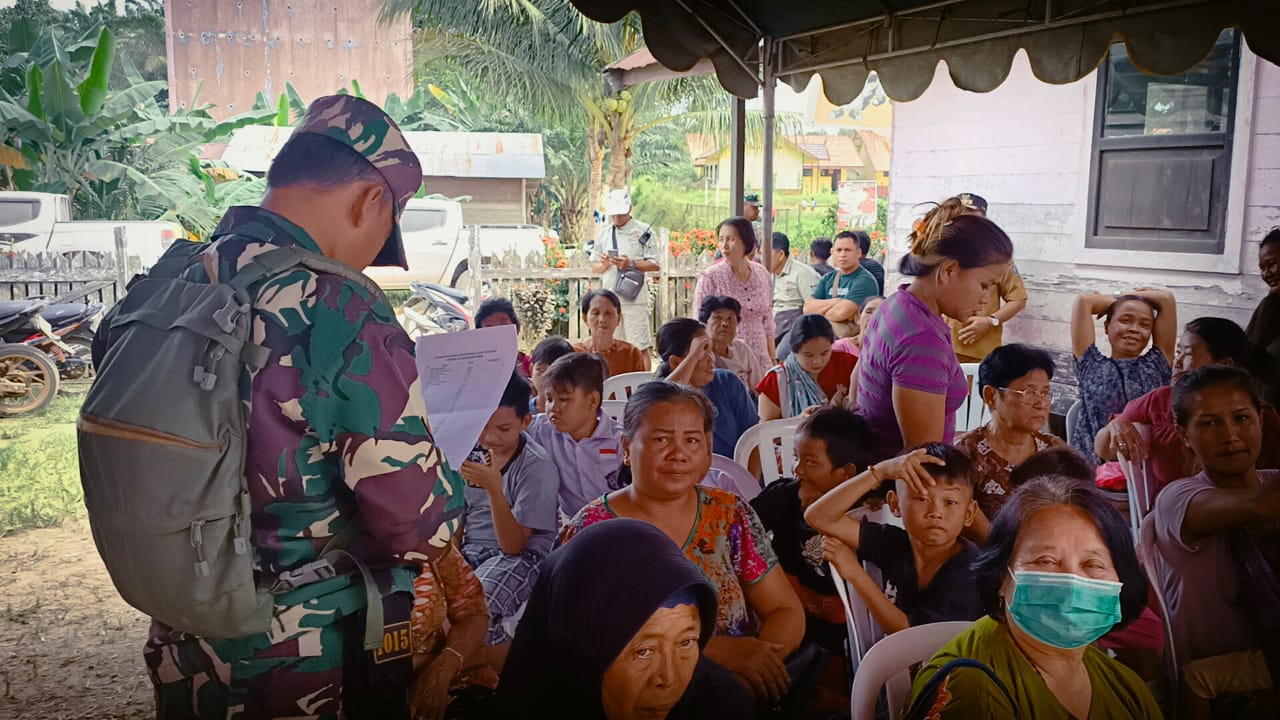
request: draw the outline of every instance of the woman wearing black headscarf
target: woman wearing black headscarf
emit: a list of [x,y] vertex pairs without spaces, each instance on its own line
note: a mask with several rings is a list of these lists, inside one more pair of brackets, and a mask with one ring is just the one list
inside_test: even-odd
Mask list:
[[581,530],[572,543],[555,551],[545,560],[512,645],[497,692],[498,717],[557,717],[593,720],[658,720],[664,718],[754,718],[752,701],[732,675],[700,654],[716,628],[716,592],[705,577],[659,528],[638,520],[618,519]]

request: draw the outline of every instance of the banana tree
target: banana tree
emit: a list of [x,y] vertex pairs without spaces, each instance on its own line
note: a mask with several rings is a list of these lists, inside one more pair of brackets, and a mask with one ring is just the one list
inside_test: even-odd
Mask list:
[[199,146],[225,136],[237,127],[266,120],[265,113],[249,113],[224,122],[215,121],[203,108],[168,114],[156,99],[168,86],[164,81],[146,82],[131,63],[121,62],[128,86],[118,92],[111,87],[111,74],[116,64],[115,39],[108,28],[95,29],[77,40],[68,41],[62,29],[54,26],[37,34],[16,25],[9,33],[9,48],[16,51],[0,67],[0,144],[0,159],[10,188],[69,194],[79,217],[110,219],[174,219],[200,231],[216,220],[216,209],[201,205],[206,196],[200,181],[186,170]]

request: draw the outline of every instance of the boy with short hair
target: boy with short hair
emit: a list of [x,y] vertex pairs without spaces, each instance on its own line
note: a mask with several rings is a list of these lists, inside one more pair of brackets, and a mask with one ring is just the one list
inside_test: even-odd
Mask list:
[[[886,635],[914,625],[957,620],[976,620],[985,613],[969,567],[977,549],[959,535],[972,521],[978,508],[973,498],[972,467],[968,458],[954,447],[941,443],[927,443],[905,454],[874,465],[825,494],[805,511],[805,520],[826,537],[824,554],[859,594]],[[858,500],[886,480],[896,481],[887,498],[891,511],[902,519],[904,528],[856,519],[845,514]],[[866,573],[858,558],[879,566],[886,584],[883,589]]]
[[806,614],[805,640],[815,642],[837,655],[843,655],[846,633],[844,612],[823,552],[823,536],[805,522],[804,511],[823,495],[855,475],[869,464],[870,428],[860,416],[844,407],[822,406],[806,418],[796,431],[797,462],[793,477],[769,484],[751,503],[769,535],[772,546],[787,577],[800,599]]
[[597,355],[574,352],[553,362],[543,376],[542,382],[546,397],[546,411],[535,418],[530,429],[531,436],[547,450],[556,467],[560,469],[559,508],[564,517],[571,518],[586,504],[619,487],[619,475],[621,467],[621,426],[601,410],[604,379],[608,376],[605,361]]
[[513,372],[497,408],[481,433],[479,450],[458,470],[466,482],[462,555],[473,568],[481,582],[490,616],[486,644],[499,645],[512,640],[504,624],[529,597],[542,559],[553,549],[557,527],[557,505],[560,477],[547,452],[526,433],[531,421],[528,409],[530,389],[527,381]]
[[572,346],[565,338],[558,336],[550,336],[539,342],[535,347],[531,355],[531,379],[534,395],[530,402],[530,412],[537,413],[545,412],[546,396],[542,380],[547,370],[554,361],[575,351]]

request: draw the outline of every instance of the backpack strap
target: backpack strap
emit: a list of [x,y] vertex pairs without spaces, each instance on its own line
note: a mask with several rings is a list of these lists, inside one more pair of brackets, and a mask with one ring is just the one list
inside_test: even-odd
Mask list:
[[949,675],[957,669],[966,668],[981,670],[1003,694],[1013,710],[1015,719],[1019,716],[1018,709],[1009,690],[991,668],[976,659],[968,658],[956,658],[942,666],[925,684],[907,711],[901,716],[901,720],[924,720],[935,701],[939,690]]
[[357,283],[378,301],[387,302],[383,290],[366,276],[342,262],[297,246],[291,245],[276,248],[255,256],[249,264],[239,270],[227,283],[233,288],[247,292],[250,286],[264,279],[275,276],[299,266],[304,267],[315,272],[337,275],[347,280]]

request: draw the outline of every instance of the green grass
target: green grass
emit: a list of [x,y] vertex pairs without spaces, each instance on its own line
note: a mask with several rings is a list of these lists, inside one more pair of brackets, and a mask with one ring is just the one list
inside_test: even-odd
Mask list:
[[75,430],[75,420],[84,395],[60,395],[44,412],[13,418],[0,418],[0,536],[26,529],[56,526],[68,518],[83,512],[83,493],[79,478]]

